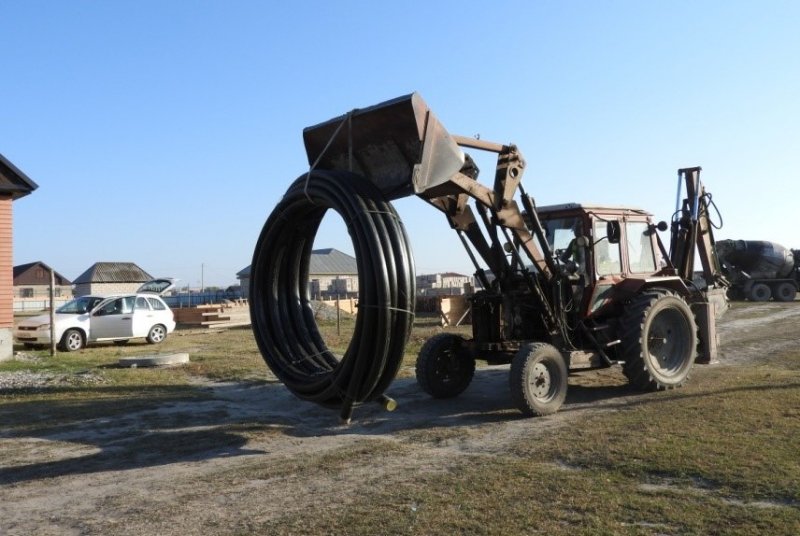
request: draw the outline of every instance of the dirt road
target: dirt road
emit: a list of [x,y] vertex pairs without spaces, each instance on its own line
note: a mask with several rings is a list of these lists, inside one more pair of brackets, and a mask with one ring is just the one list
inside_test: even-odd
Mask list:
[[[109,413],[101,418],[78,420],[43,435],[19,436],[0,430],[0,535],[55,534],[207,534],[212,526],[231,527],[244,517],[260,522],[290,512],[320,507],[322,501],[340,508],[372,482],[401,482],[411,473],[446,471],[461,455],[495,455],[520,438],[531,438],[586,417],[589,412],[604,412],[657,394],[639,394],[628,391],[624,377],[614,369],[571,377],[568,401],[559,413],[548,418],[520,419],[507,395],[507,367],[480,368],[471,387],[458,399],[432,402],[409,377],[396,380],[389,392],[399,403],[398,410],[389,414],[376,405],[358,408],[352,426],[338,426],[336,413],[296,399],[278,383],[258,386],[204,383],[207,398],[188,402],[169,402],[147,411]],[[794,332],[800,318],[797,303],[736,305],[720,323],[722,358],[715,367],[741,367],[796,344]],[[336,472],[298,470],[310,463],[336,463],[336,452],[357,452],[361,449],[387,451],[379,465],[343,464]],[[708,367],[696,367],[691,381],[700,381]]]

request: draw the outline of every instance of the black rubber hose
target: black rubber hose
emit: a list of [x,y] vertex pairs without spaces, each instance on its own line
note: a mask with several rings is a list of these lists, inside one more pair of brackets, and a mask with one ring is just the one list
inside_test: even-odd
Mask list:
[[[253,333],[265,362],[277,377],[298,397],[341,410],[342,420],[349,421],[354,405],[380,398],[399,370],[413,322],[415,291],[414,263],[407,235],[400,219],[393,207],[374,185],[359,175],[332,171],[313,171],[309,179],[304,174],[292,184],[266,221],[256,245],[251,266],[249,298]],[[326,346],[315,320],[308,289],[309,265],[314,239],[323,218],[328,209],[336,210],[346,224],[354,247],[358,273],[358,309],[353,336],[344,355],[339,360]]]

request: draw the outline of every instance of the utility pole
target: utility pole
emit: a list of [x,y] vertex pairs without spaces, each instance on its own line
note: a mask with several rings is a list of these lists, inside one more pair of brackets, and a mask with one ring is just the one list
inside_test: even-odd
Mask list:
[[203,294],[204,292],[204,263],[201,263],[201,284],[200,293]]
[[50,287],[49,291],[50,309],[50,355],[55,357],[56,353],[55,328],[55,309],[54,305],[55,291],[55,274],[54,269],[50,268]]

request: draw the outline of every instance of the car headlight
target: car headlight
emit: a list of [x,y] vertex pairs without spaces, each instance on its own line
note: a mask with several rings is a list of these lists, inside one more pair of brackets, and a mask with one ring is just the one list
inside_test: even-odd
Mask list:
[[45,325],[41,325],[36,328],[37,331],[49,331],[50,329],[50,325],[48,324],[43,324]]

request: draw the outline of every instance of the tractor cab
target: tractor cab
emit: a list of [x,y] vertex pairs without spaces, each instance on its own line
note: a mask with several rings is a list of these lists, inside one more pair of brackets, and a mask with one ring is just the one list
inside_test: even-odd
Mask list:
[[644,285],[655,277],[665,277],[664,268],[668,263],[662,252],[662,248],[650,213],[636,208],[568,203],[557,205],[538,207],[537,211],[549,245],[562,271],[572,283],[573,295],[580,306],[573,310],[583,318],[603,313],[606,305],[618,303],[623,296]]

